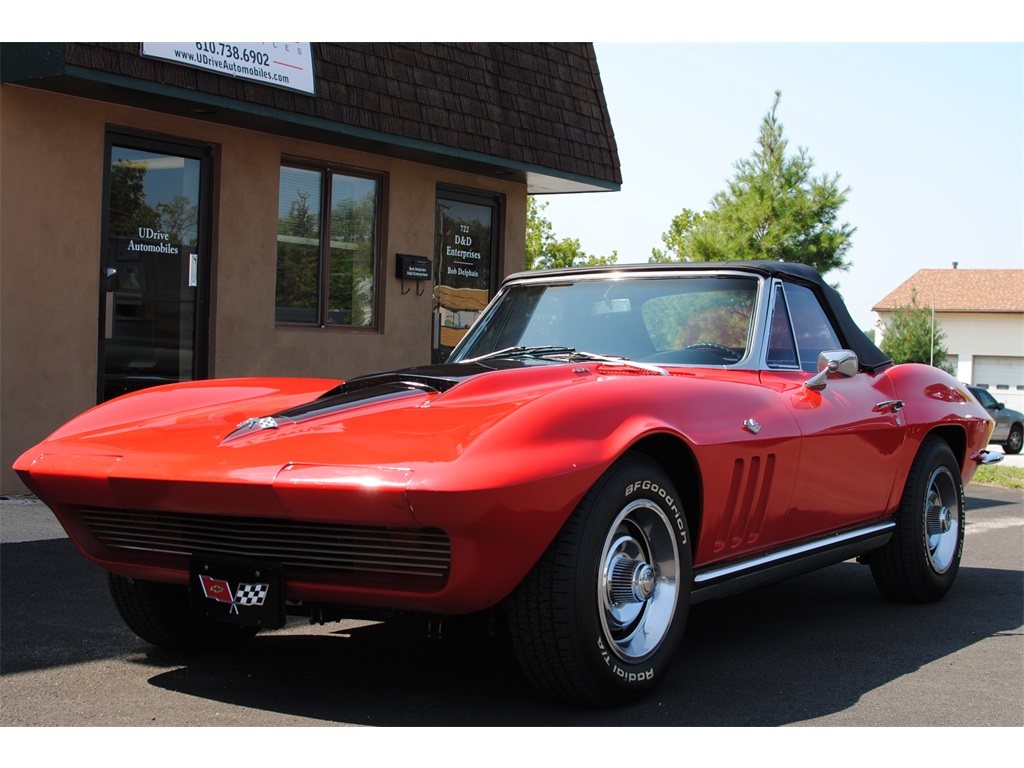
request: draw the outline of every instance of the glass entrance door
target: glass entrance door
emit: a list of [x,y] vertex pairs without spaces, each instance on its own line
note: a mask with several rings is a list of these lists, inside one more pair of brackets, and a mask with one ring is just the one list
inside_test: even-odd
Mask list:
[[454,192],[439,192],[436,204],[435,256],[433,302],[434,310],[432,348],[432,363],[443,363],[489,301],[493,290],[493,279],[497,271],[493,263],[497,253],[496,240],[497,200]]
[[100,401],[146,387],[204,377],[206,372],[205,340],[206,317],[204,292],[207,261],[205,210],[208,186],[208,157],[201,147],[187,152],[161,150],[163,146],[152,142],[108,141],[105,246],[101,264]]

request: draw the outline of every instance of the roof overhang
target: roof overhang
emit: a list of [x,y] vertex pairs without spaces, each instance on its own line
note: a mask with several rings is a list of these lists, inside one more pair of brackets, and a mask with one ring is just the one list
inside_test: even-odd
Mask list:
[[[613,182],[570,174],[551,169],[524,164],[502,158],[369,130],[346,124],[161,83],[130,78],[112,73],[67,64],[58,46],[36,46],[31,68],[23,67],[13,54],[17,46],[5,43],[2,65],[2,82],[220,124],[337,146],[524,184],[530,194],[551,194],[618,191],[622,186]],[[54,49],[47,55],[39,55],[39,48]]]

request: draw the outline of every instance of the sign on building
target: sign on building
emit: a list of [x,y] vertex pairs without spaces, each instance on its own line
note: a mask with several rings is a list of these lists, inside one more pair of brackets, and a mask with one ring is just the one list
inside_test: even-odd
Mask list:
[[202,69],[219,74],[246,79],[278,87],[314,94],[314,82],[312,56],[310,42],[237,42],[233,43],[215,42],[163,42],[157,43],[142,43],[142,55]]

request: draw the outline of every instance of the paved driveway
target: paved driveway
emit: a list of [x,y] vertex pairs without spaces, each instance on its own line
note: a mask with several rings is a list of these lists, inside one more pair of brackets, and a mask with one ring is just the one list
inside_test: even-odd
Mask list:
[[[866,568],[849,562],[739,596],[697,606],[692,612],[684,645],[665,685],[644,702],[606,712],[566,707],[539,700],[525,684],[506,647],[477,628],[446,627],[444,641],[424,637],[421,626],[346,623],[314,628],[300,622],[258,637],[240,653],[193,657],[151,649],[123,626],[108,597],[103,573],[77,553],[41,504],[4,502],[0,509],[3,543],[0,559],[0,726],[166,725],[579,726],[852,726],[1024,726],[1024,572],[1024,506],[1021,492],[976,485],[969,488],[965,558],[956,586],[942,602],[925,606],[893,604],[880,597]],[[956,748],[943,736],[940,751]]]

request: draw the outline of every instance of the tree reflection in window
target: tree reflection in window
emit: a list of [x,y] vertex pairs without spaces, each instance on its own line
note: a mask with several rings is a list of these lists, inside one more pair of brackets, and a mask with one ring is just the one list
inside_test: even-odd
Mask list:
[[[376,320],[374,302],[377,256],[376,233],[379,183],[375,178],[346,175],[313,169],[283,166],[281,172],[278,231],[276,310],[276,322],[325,326],[372,326]],[[326,229],[322,227],[324,198],[330,200]]]

